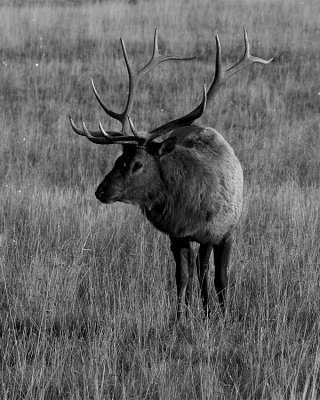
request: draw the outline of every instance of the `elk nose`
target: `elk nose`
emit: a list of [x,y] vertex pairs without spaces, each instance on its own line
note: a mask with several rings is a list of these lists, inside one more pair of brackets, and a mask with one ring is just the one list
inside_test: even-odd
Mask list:
[[105,193],[103,188],[98,188],[95,193],[96,198],[101,201],[103,198]]

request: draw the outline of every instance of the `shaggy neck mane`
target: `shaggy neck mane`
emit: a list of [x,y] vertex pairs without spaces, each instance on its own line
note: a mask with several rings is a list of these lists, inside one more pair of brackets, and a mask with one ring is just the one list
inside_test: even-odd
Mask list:
[[178,221],[176,221],[177,211],[185,207],[184,195],[189,189],[185,179],[188,174],[188,170],[194,167],[195,161],[190,162],[190,149],[184,149],[179,146],[179,151],[175,151],[165,156],[158,162],[159,174],[159,181],[154,187],[153,184],[148,195],[148,205],[142,206],[141,209],[152,224],[158,229],[166,233],[170,233]]

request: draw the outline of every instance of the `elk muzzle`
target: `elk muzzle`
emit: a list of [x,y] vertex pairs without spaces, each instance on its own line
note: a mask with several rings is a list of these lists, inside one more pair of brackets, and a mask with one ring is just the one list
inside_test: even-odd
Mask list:
[[104,203],[106,202],[106,198],[104,188],[100,185],[97,189],[95,193],[96,198],[100,201]]
[[112,190],[110,186],[106,185],[103,183],[101,183],[96,190],[95,195],[97,199],[101,202],[105,204],[109,204],[114,202],[119,201],[120,195],[117,191]]

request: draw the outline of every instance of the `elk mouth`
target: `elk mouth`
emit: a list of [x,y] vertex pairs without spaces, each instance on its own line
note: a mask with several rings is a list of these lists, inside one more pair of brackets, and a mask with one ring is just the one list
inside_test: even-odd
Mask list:
[[99,188],[98,188],[95,193],[95,195],[98,200],[104,204],[111,204],[115,202],[120,201],[121,196],[120,194],[108,193],[109,192]]

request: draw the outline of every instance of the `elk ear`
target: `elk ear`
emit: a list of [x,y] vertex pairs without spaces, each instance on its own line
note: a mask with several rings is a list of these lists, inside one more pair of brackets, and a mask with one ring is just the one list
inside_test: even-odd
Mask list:
[[157,154],[160,158],[161,157],[171,152],[175,149],[177,141],[177,137],[170,137],[161,143],[160,143],[158,148],[157,150]]

